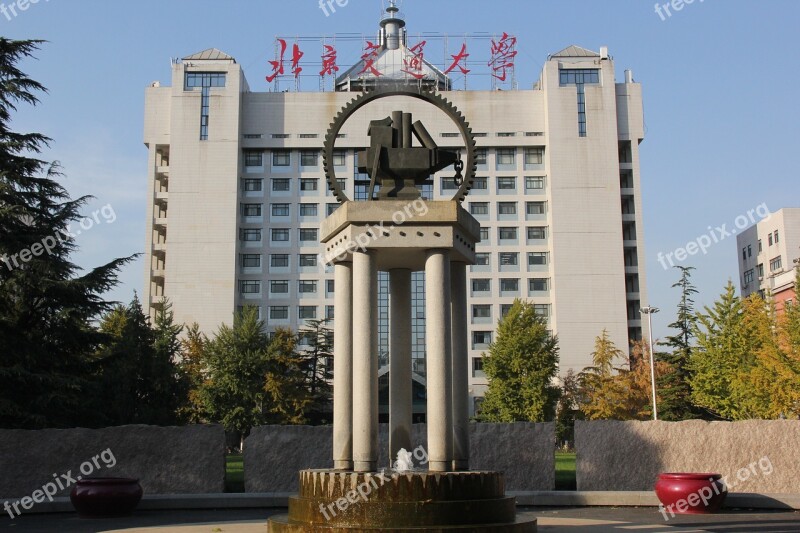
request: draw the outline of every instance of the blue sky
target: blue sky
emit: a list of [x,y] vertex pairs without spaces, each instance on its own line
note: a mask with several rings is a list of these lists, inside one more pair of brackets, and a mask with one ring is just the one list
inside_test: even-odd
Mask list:
[[[413,0],[402,1],[410,32],[509,33],[519,36],[517,71],[520,88],[531,87],[548,55],[574,43],[595,50],[607,44],[616,64],[618,79],[628,67],[643,86],[647,135],[641,147],[646,256],[650,303],[663,309],[655,318],[655,338],[668,334],[666,324],[674,319],[678,293],[671,287],[679,272],[662,268],[657,253],[669,253],[724,223],[731,229],[736,218],[763,204],[772,211],[800,204],[797,170],[800,69],[795,56],[800,3],[793,0],[696,0],[668,16],[658,16],[653,1]],[[266,90],[267,59],[272,59],[275,34],[304,36],[349,33],[375,34],[382,0],[351,0],[326,17],[316,0],[139,0],[132,2],[101,0],[41,0],[15,15],[0,16],[0,34],[12,38],[41,38],[50,41],[23,69],[51,90],[38,108],[22,108],[15,118],[16,130],[44,132],[56,141],[44,157],[62,162],[66,186],[73,195],[96,195],[86,214],[110,203],[117,217],[113,224],[102,221],[79,236],[77,262],[87,267],[143,250],[147,153],[142,141],[144,87],[153,81],[169,82],[169,59],[216,47],[234,56],[243,67],[253,90]],[[698,306],[712,303],[729,279],[738,280],[736,238],[728,238],[681,264],[694,266]],[[127,302],[144,281],[141,260],[121,272],[122,285],[109,296]],[[354,60],[340,55],[341,63]]]

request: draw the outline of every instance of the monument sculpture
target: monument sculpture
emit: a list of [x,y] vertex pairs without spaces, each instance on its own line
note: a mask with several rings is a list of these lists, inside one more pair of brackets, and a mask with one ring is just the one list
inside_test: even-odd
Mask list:
[[[328,185],[342,205],[322,223],[321,237],[327,262],[335,267],[333,470],[302,470],[299,495],[290,499],[288,517],[270,519],[270,532],[302,532],[409,531],[536,532],[536,519],[517,517],[514,498],[505,495],[503,473],[469,471],[469,441],[466,267],[475,263],[475,245],[480,239],[480,224],[459,204],[468,194],[475,175],[475,139],[465,117],[441,95],[421,87],[386,87],[360,94],[336,115],[326,135],[323,160]],[[378,465],[378,271],[389,272],[389,368],[389,458],[404,457],[419,443],[412,443],[411,275],[414,270],[425,272],[425,338],[427,378],[427,471],[395,471]],[[340,186],[332,160],[337,138],[345,123],[356,111],[379,99],[397,96],[424,101],[446,114],[458,128],[464,147],[460,150],[440,149],[424,125],[402,110],[369,122],[370,147],[358,153],[358,170],[370,176],[366,201],[351,201]],[[437,172],[453,165],[457,189],[452,200],[436,201],[421,198],[420,187]],[[425,208],[409,213],[410,202],[421,203]]]

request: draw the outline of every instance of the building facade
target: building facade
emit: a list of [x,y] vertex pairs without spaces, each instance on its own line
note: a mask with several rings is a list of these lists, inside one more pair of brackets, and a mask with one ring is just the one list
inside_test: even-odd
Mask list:
[[[463,205],[482,223],[477,265],[469,268],[469,297],[471,395],[479,399],[487,386],[480,358],[493,339],[496,324],[517,297],[533,302],[560,340],[560,371],[589,367],[595,339],[605,329],[620,348],[641,337],[640,306],[646,303],[639,148],[644,136],[641,87],[628,71],[620,83],[608,50],[597,52],[573,45],[547,58],[538,83],[530,90],[455,91],[441,70],[425,62],[425,78],[464,114],[478,140],[478,167],[475,184]],[[154,309],[165,295],[171,300],[177,321],[197,324],[210,334],[244,305],[257,306],[268,328],[287,327],[300,330],[308,319],[335,318],[333,272],[320,260],[319,223],[339,205],[327,188],[320,154],[326,131],[336,113],[364,87],[376,82],[353,68],[343,74],[330,92],[258,92],[250,89],[240,65],[231,57],[213,48],[173,63],[170,87],[155,83],[146,90],[144,139],[149,158],[145,301]],[[349,119],[337,141],[334,165],[348,198],[366,200],[368,177],[358,171],[354,152],[368,146],[368,122],[401,107],[422,121],[441,147],[458,147],[462,141],[448,117],[426,103],[395,97],[375,102]],[[424,385],[424,281],[422,273],[414,273],[413,334],[415,379]],[[384,67],[409,53],[404,31],[384,22],[381,33]],[[452,169],[435,175],[423,194],[429,199],[449,199],[456,188]],[[388,283],[382,278],[380,307],[381,367],[388,362]],[[397,69],[379,82],[420,83]]]
[[770,297],[775,303],[777,312],[781,313],[786,303],[796,302],[795,269],[800,261],[800,208],[783,208],[737,235],[738,260],[742,298],[758,292],[763,298]]

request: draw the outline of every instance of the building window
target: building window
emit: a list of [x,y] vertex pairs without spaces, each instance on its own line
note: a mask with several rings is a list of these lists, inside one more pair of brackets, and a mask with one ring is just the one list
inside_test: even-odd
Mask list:
[[546,291],[548,290],[548,286],[549,282],[548,278],[534,278],[529,280],[529,290],[533,292]]
[[500,252],[499,257],[500,265],[504,265],[509,266],[518,265],[518,252]]
[[759,279],[759,280],[763,279],[764,273],[764,267],[763,262],[762,264],[758,264],[756,268]]
[[258,217],[262,216],[262,204],[258,203],[252,204],[241,204],[241,210],[242,216],[249,217]]
[[763,251],[762,248],[762,240],[760,239],[758,239],[758,253],[761,253]]
[[271,230],[271,240],[274,242],[288,242],[290,239],[290,233],[289,229],[276,228]]
[[754,279],[754,273],[755,275],[754,269],[749,269],[751,270],[747,270],[744,274],[744,285],[747,286],[752,283],[753,283]]
[[516,190],[516,178],[512,177],[497,177],[498,190]]
[[[473,363],[473,377],[482,377],[485,375],[483,371],[483,360],[480,356],[472,359]],[[479,412],[478,405],[479,405],[476,401],[476,412]],[[476,400],[479,398],[475,398]]]
[[544,147],[536,147],[534,148],[526,148],[524,152],[525,162],[526,165],[539,165],[543,164],[543,159]]
[[254,280],[240,280],[240,292],[243,294],[256,294],[260,293],[260,281]]
[[473,181],[473,185],[472,189],[475,190],[486,190],[488,186],[488,181],[486,177],[475,177]]
[[515,157],[516,149],[497,149],[497,165],[515,165]]
[[455,181],[452,177],[441,177],[441,190],[455,190],[459,188]]
[[547,265],[547,252],[528,252],[528,265]]
[[513,304],[501,304],[500,308],[501,312],[501,317],[505,318],[508,314]]
[[305,203],[300,205],[300,216],[317,216],[318,212],[318,205],[316,204]]
[[489,206],[488,202],[472,202],[468,205],[470,205],[470,213],[474,215],[487,215],[489,212]]
[[487,292],[491,290],[491,280],[486,278],[472,279],[472,292]]
[[316,242],[318,239],[317,237],[318,231],[316,228],[303,228],[299,230],[299,237],[300,241],[312,241]]
[[773,258],[770,262],[770,270],[773,271],[780,270],[782,267],[782,258],[783,257],[779,256],[775,258]]
[[534,304],[534,311],[536,315],[543,317],[550,317],[550,304]]
[[578,117],[579,137],[587,137],[586,123],[585,90],[585,84],[599,84],[599,69],[566,69],[560,71],[560,86],[576,85],[577,89]]
[[476,260],[476,265],[480,265],[485,266],[490,264],[490,253],[477,253],[475,254]]
[[483,227],[481,227],[479,231],[480,238],[482,242],[486,243],[489,239],[489,228]]
[[527,227],[527,240],[542,240],[546,238],[546,228],[537,226],[538,227]]
[[526,213],[529,215],[538,215],[545,214],[546,210],[546,202],[526,202]]
[[517,202],[498,202],[498,213],[502,215],[517,215]]
[[210,89],[213,87],[225,87],[226,77],[226,73],[217,73],[187,72],[185,79],[185,89],[190,90],[198,87],[201,88],[201,105],[200,140],[208,140],[210,99]]
[[313,280],[301,280],[298,285],[299,293],[304,294],[312,294],[317,292],[317,281]]
[[333,165],[337,167],[341,167],[346,165],[346,152],[342,150],[338,150],[333,152]]
[[272,153],[272,165],[275,167],[287,167],[291,165],[291,154],[289,150],[274,150]]
[[500,290],[503,292],[515,292],[519,290],[519,280],[511,278],[504,278],[500,280]]
[[240,229],[240,237],[242,241],[249,242],[257,242],[261,241],[261,229]]
[[279,204],[271,204],[271,210],[272,216],[276,217],[283,216],[290,216],[290,204],[286,203],[281,203]]
[[327,216],[329,216],[335,212],[338,208],[340,204],[333,203],[331,204],[327,204],[326,208]]
[[326,280],[326,291],[329,295],[333,295],[335,290],[335,280]]
[[276,179],[272,179],[272,191],[277,192],[281,192],[290,191],[290,180],[287,178],[278,178]]
[[517,239],[517,227],[500,227],[499,230],[499,240],[512,240]]
[[270,258],[270,266],[274,268],[285,268],[289,267],[289,254],[272,254]]
[[773,245],[773,236],[771,232],[769,235],[768,233],[768,245],[771,246]]
[[312,319],[310,320],[316,319],[317,315],[317,306],[299,306],[298,318],[302,320],[307,319],[305,320]]
[[299,267],[316,267],[318,263],[317,255],[311,254],[300,254],[299,259]]
[[249,192],[259,192],[263,190],[263,179],[246,179],[243,181],[244,191]]
[[476,155],[476,159],[475,164],[478,165],[486,165],[487,163],[487,149],[483,148],[481,149],[477,149],[475,153]]
[[325,308],[325,318],[328,320],[333,320],[335,317],[335,307],[332,305],[326,305]]
[[472,305],[472,314],[473,318],[491,318],[491,305]]
[[289,306],[270,306],[270,311],[269,318],[272,320],[287,320],[289,317]]
[[544,177],[525,177],[525,186],[526,190],[540,190],[544,189]]
[[263,164],[263,151],[259,150],[247,150],[244,152],[245,166],[248,167],[261,167]]
[[307,151],[305,150],[301,152],[301,166],[306,167],[317,167],[319,154],[317,151]]
[[742,249],[742,259],[745,260],[747,259],[747,248],[745,247],[743,248]]
[[752,257],[752,247],[753,246],[749,245],[747,247],[747,258]]
[[304,178],[300,180],[300,191],[318,191],[318,178]]
[[774,233],[774,240],[775,244],[779,243],[779,234],[778,230],[775,230]]
[[473,345],[489,345],[492,341],[492,331],[473,331]]
[[270,292],[273,294],[288,294],[289,290],[289,282],[286,280],[272,280],[270,283]]
[[261,254],[241,254],[241,261],[242,267],[247,268],[261,268]]

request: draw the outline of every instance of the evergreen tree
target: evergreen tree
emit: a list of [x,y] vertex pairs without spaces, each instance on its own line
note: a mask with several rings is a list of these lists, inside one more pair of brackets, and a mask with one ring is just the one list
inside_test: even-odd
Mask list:
[[331,366],[333,358],[333,332],[327,325],[330,321],[316,319],[307,321],[305,329],[301,330],[300,335],[308,340],[309,348],[302,353],[302,367],[307,377],[306,379],[311,401],[308,410],[308,417],[315,422],[320,422],[325,416],[329,418],[331,414],[332,394],[331,380],[333,376]]
[[272,338],[268,350],[268,368],[264,390],[268,393],[269,401],[268,423],[275,424],[303,424],[307,422],[306,414],[316,399],[311,393],[306,365],[307,359],[296,351],[297,337],[290,329],[278,328]]
[[12,114],[19,104],[38,104],[36,93],[47,91],[41,84],[27,77],[16,65],[32,55],[43,41],[0,39],[0,384],[0,426],[19,428],[66,427],[98,423],[86,397],[93,392],[87,379],[90,374],[90,359],[103,337],[91,324],[111,306],[101,296],[117,284],[117,273],[132,257],[118,259],[82,274],[69,257],[77,248],[69,225],[77,222],[88,197],[73,199],[58,181],[61,177],[58,165],[37,158],[52,140],[40,133],[16,133],[11,128]]
[[158,328],[153,329],[143,311],[137,296],[128,306],[118,306],[104,317],[99,330],[107,335],[108,340],[98,351],[98,364],[101,374],[100,403],[96,409],[104,415],[104,425],[144,424],[159,425],[170,425],[178,422],[177,412],[183,393],[177,365],[175,360],[179,346],[177,338],[181,328],[172,324],[172,315],[168,301],[157,315]]
[[691,282],[691,274],[693,267],[676,266],[681,272],[681,278],[671,287],[679,288],[681,292],[676,321],[668,326],[677,332],[667,338],[665,344],[672,348],[672,353],[657,354],[660,360],[664,361],[670,365],[671,370],[660,377],[657,384],[658,391],[662,399],[658,407],[659,419],[670,421],[690,419],[699,417],[701,413],[692,403],[691,374],[689,363],[692,352],[692,344],[696,322],[693,295],[698,292]]
[[489,354],[483,356],[483,367],[489,382],[479,416],[482,421],[490,422],[543,421],[553,419],[560,390],[552,383],[557,374],[558,356],[558,340],[547,329],[546,319],[536,314],[533,304],[516,299],[507,315],[498,323],[497,338],[489,347]]
[[187,394],[186,401],[178,410],[180,419],[193,424],[203,423],[209,420],[203,397],[203,388],[206,383],[207,368],[206,363],[206,347],[209,341],[201,331],[198,324],[194,323],[187,328],[185,337],[181,341],[180,360],[179,365],[181,374],[185,383]]

